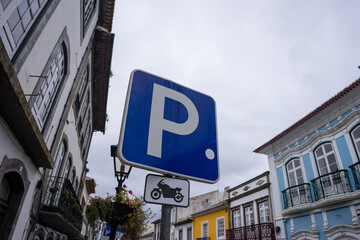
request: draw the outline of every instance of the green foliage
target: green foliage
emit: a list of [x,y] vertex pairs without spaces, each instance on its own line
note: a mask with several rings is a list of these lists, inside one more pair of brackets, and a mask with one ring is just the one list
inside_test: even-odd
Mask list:
[[130,215],[128,219],[127,223],[124,227],[126,230],[122,238],[122,240],[137,240],[141,238],[142,233],[146,231],[146,225],[148,222],[153,216],[152,212],[149,208],[145,209],[145,203],[142,197],[135,197],[133,200],[133,204],[134,210]]
[[146,224],[152,217],[152,213],[150,209],[145,209],[145,203],[142,197],[138,197],[132,194],[132,192],[125,189],[126,185],[117,195],[113,196],[109,195],[105,198],[102,198],[97,196],[90,199],[90,203],[87,207],[86,212],[89,224],[94,230],[94,236],[98,231],[97,226],[99,222],[108,222],[111,217],[114,210],[112,202],[117,202],[126,204],[133,208],[132,213],[128,214],[126,219],[126,223],[122,227],[126,231],[123,236],[121,240],[136,240],[140,239],[142,234],[146,229]]

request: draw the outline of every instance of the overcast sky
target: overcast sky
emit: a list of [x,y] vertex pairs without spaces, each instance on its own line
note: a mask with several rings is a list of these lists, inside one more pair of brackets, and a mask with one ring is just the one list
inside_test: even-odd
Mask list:
[[[222,190],[227,186],[233,187],[268,170],[267,156],[253,153],[254,150],[293,124],[357,79],[360,75],[360,18],[359,14],[360,0],[337,1],[325,0],[317,1],[251,0],[117,0],[113,25],[115,36],[112,63],[113,76],[110,81],[107,110],[109,117],[105,134],[95,132],[89,155],[89,176],[95,178],[97,185],[95,195],[106,196],[106,193],[114,194],[117,183],[114,176],[113,163],[110,153],[110,146],[118,142],[125,98],[131,70],[140,69],[152,73],[211,96],[216,100],[217,109],[220,179],[217,184],[208,184],[190,181],[190,197],[218,189]],[[136,195],[143,195],[146,175],[150,172],[134,168],[125,183]],[[148,204],[157,213],[161,205]]]

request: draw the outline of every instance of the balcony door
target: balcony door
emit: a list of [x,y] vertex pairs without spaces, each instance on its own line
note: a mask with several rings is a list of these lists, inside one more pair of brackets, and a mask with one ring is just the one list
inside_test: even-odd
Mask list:
[[240,209],[237,209],[232,211],[233,221],[233,228],[238,228],[242,227],[240,225]]
[[319,174],[321,178],[321,183],[325,196],[328,196],[337,194],[339,189],[342,189],[342,185],[341,174],[342,173],[338,172],[339,169],[335,154],[333,147],[331,143],[326,143],[319,146],[315,151],[315,155],[316,161],[318,168]]
[[315,155],[319,171],[320,176],[338,171],[338,166],[334,151],[331,143],[325,143],[318,147],[315,151]]
[[[300,185],[304,183],[304,179],[303,177],[302,170],[299,158],[296,158],[289,161],[286,166],[288,177],[288,181],[290,189],[288,199],[289,197],[288,202],[291,202],[293,206],[294,205],[301,203],[302,192],[303,192],[301,188],[297,187],[295,189],[295,185],[296,186]],[[294,188],[292,188],[290,187],[294,187]]]

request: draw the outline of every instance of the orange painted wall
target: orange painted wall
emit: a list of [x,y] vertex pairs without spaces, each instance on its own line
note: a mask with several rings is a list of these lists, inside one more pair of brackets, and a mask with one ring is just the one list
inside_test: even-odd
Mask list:
[[[221,210],[205,215],[198,217],[197,216],[194,220],[194,239],[201,238],[201,223],[208,220],[209,236],[211,240],[216,240],[216,219],[221,217],[225,217],[225,230],[229,228],[228,213],[228,208]],[[226,239],[224,238],[226,237],[222,238],[220,239]]]

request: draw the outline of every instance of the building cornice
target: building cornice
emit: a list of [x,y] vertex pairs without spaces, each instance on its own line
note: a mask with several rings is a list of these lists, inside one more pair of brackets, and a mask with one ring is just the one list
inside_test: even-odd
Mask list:
[[263,173],[245,182],[234,187],[230,189],[225,190],[228,192],[230,192],[237,189],[247,185],[265,176],[268,176],[269,175],[269,171],[267,171]]
[[212,213],[228,208],[228,205],[226,201],[224,201],[220,203],[216,205],[215,205],[210,208],[206,210],[195,213],[191,215],[194,218],[206,215]]

